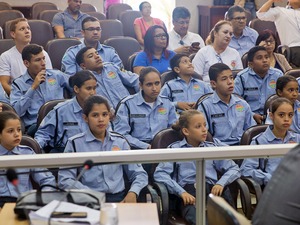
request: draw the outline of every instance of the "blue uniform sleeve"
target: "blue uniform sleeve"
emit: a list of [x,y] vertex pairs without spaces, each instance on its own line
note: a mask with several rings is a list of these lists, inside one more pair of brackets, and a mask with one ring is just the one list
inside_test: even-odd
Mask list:
[[242,76],[241,75],[237,75],[237,76],[234,81],[234,93],[238,94],[243,97],[244,93],[242,80]]
[[140,192],[148,183],[148,176],[141,164],[127,164],[129,165],[124,165],[123,167],[131,183],[131,188],[130,186],[129,192],[135,192],[138,196]]
[[170,127],[176,122],[178,118],[177,117],[176,109],[173,103],[171,101],[170,103],[170,107],[168,119],[168,127]]
[[120,78],[123,84],[129,87],[130,87],[134,88],[137,93],[139,90],[139,76],[136,74],[129,71],[122,71],[118,68],[117,67],[117,71]]
[[182,193],[186,192],[176,181],[171,178],[171,174],[173,173],[174,169],[174,163],[172,162],[162,162],[164,163],[159,163],[159,164],[156,168],[154,175],[154,178],[156,182],[159,182],[165,184],[168,190],[171,194],[175,194],[179,196],[181,196]]
[[65,53],[62,59],[62,64],[61,71],[62,71],[68,75],[74,75],[79,69],[81,70],[80,66],[78,65],[77,64],[75,58],[76,58],[76,54],[72,51],[72,47],[65,52]]
[[[52,173],[50,171],[46,172],[39,172],[47,169],[38,168],[34,168],[36,169],[32,169],[34,173],[32,174],[33,176],[34,181],[39,184],[40,188],[41,186],[43,190],[56,190],[56,180]],[[50,185],[54,188],[48,187],[44,185]],[[43,185],[45,187],[43,189]]]
[[240,170],[237,164],[232,160],[214,160],[214,164],[215,164],[217,170],[223,173],[222,177],[216,183],[224,187],[225,186],[229,184],[230,184],[241,176]]
[[245,115],[246,116],[245,120],[244,127],[243,126],[244,131],[249,128],[249,127],[257,125],[256,124],[256,123],[253,117],[253,112],[252,112],[250,107],[247,103],[247,107]]

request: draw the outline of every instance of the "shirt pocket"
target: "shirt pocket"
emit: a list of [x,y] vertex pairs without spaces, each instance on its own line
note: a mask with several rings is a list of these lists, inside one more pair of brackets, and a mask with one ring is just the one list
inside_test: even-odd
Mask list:
[[63,130],[64,130],[62,135],[64,138],[65,139],[69,139],[69,138],[78,134],[81,133],[81,130],[78,124],[78,122],[64,122],[63,125]]
[[258,101],[259,99],[260,93],[258,89],[259,88],[245,88],[244,97],[245,100],[250,101]]
[[210,132],[212,132],[212,135],[218,138],[218,137],[222,137],[222,138],[228,135],[229,127],[229,123],[228,118],[225,118],[225,115],[223,116],[220,115],[220,116],[216,118],[212,118],[212,123],[211,127]]

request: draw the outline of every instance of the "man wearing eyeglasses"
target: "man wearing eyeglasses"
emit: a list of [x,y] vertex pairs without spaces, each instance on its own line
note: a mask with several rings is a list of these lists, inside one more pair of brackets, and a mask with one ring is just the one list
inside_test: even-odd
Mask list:
[[69,38],[73,37],[80,38],[82,37],[81,30],[81,21],[89,15],[84,13],[80,12],[80,7],[83,1],[79,0],[68,0],[68,7],[62,12],[56,14],[53,18],[52,22],[52,26],[55,32],[57,38]]
[[199,34],[193,33],[188,31],[191,15],[188,9],[184,7],[177,7],[173,10],[172,17],[172,21],[174,26],[172,31],[169,32],[169,44],[168,49],[171,50],[175,51],[177,53],[190,54],[198,52],[200,48],[205,46],[205,44],[203,40]]
[[239,6],[233,6],[229,8],[229,9],[226,16],[226,19],[230,21],[232,25],[233,29],[233,35],[231,40],[229,44],[230,47],[236,49],[239,53],[241,57],[253,47],[255,46],[256,40],[258,36],[258,32],[253,29],[247,26],[246,25],[247,18],[246,17],[245,9]]
[[100,41],[102,28],[101,28],[99,20],[94,17],[89,17],[85,18],[82,22],[82,30],[81,32],[84,37],[81,44],[74,46],[70,47],[65,53],[62,59],[62,66],[61,70],[65,73],[69,75],[74,75],[78,71],[82,70],[80,66],[76,62],[76,54],[84,47],[92,47],[96,49],[98,53],[101,57],[104,62],[110,62],[114,64],[118,67],[122,69],[123,65],[120,58],[113,47],[101,44]]

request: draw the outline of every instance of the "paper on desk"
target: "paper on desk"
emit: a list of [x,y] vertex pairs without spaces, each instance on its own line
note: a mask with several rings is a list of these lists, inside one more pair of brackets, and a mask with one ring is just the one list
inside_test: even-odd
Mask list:
[[50,216],[54,209],[55,209],[56,212],[87,212],[87,217],[85,218],[52,218],[51,221],[51,225],[58,225],[62,224],[75,225],[81,224],[79,225],[99,225],[100,223],[100,211],[89,208],[84,206],[80,206],[72,203],[65,202],[61,202],[58,208],[56,210],[55,208],[59,203],[59,201],[55,200],[53,200],[48,204],[40,209],[36,211],[32,211],[29,213],[29,217],[32,225],[48,225],[48,220]]

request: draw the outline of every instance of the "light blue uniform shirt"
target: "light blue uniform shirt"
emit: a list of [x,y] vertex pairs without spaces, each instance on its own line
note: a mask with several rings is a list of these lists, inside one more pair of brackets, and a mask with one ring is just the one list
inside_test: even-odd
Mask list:
[[[294,103],[294,113],[293,120],[292,124],[290,128],[291,129],[297,133],[300,134],[300,103],[297,99]],[[269,111],[268,109],[268,114],[266,119],[265,124],[273,124],[273,122],[270,118],[269,115]]]
[[[157,166],[154,174],[154,178],[156,182],[160,182],[165,184],[171,194],[175,194],[179,196],[184,192],[187,192],[182,188],[188,184],[195,184],[196,180],[196,166],[195,161],[191,161],[187,162],[176,162],[176,171],[174,171],[174,167],[174,162],[162,162]],[[225,186],[231,183],[240,177],[240,171],[238,165],[232,160],[206,160],[205,163],[206,169],[205,174],[207,183],[214,185],[218,184],[224,187]],[[170,145],[169,148],[184,148],[188,151],[192,146],[186,142],[186,138],[181,141],[178,141]],[[219,145],[211,142],[202,142],[199,147],[214,147]],[[219,180],[217,172],[218,171],[223,173],[222,177]],[[171,175],[173,171],[175,176],[172,179]]]
[[9,98],[7,94],[3,88],[2,84],[0,82],[0,101],[3,102],[10,104],[10,102]]
[[153,56],[152,57],[152,62],[150,62],[149,58],[148,58],[146,53],[144,51],[137,54],[133,64],[133,67],[143,66],[144,67],[151,66],[156,68],[160,73],[161,74],[169,70],[171,70],[169,65],[170,59],[176,54],[174,51],[166,50],[169,52],[169,56],[167,59],[164,53],[162,53],[162,55],[160,59],[158,59]]
[[198,79],[196,79],[192,77],[189,83],[188,84],[182,79],[178,76],[178,77],[165,83],[161,90],[161,95],[165,96],[169,98],[171,102],[173,102],[174,106],[177,106],[177,102],[185,102],[192,103],[192,102],[196,103],[199,98],[204,94],[213,92],[213,91],[209,84]]
[[[76,62],[76,56],[79,51],[83,48],[87,46],[83,43],[78,45],[68,48],[64,55],[62,59],[62,66],[61,70],[64,72],[69,75],[74,75],[77,71],[81,71],[82,69]],[[98,54],[102,57],[103,62],[110,62],[122,69],[123,65],[121,60],[119,56],[113,47],[105,45],[100,44],[100,42],[98,42],[97,50]]]
[[31,87],[34,81],[28,73],[28,71],[23,75],[19,77],[14,80],[11,86],[10,102],[24,123],[25,127],[27,127],[35,123],[36,123],[38,111],[42,105],[51,100],[60,99],[64,99],[64,87],[69,89],[68,82],[68,76],[58,70],[46,70],[46,78],[45,82],[41,83],[37,89],[33,90]]
[[[261,185],[266,185],[271,178],[273,173],[281,161],[281,156],[280,158],[276,157],[277,158],[268,158],[266,165],[264,165],[264,161],[257,158],[248,158],[244,160],[241,166],[241,170],[242,176],[248,177],[252,177],[255,181]],[[269,125],[266,131],[260,134],[253,138],[251,145],[276,144],[296,143],[300,143],[300,135],[294,132],[288,131],[286,136],[283,140],[275,136],[272,131],[274,125]]]
[[100,75],[95,72],[93,72],[97,80],[98,85],[96,89],[97,94],[103,96],[107,98],[109,102],[111,107],[115,109],[119,102],[121,100],[125,97],[130,96],[129,92],[125,86],[134,88],[137,93],[139,90],[139,76],[136,74],[129,71],[121,71],[117,66],[110,63],[105,63],[103,69]]
[[[18,183],[18,188],[21,194],[22,193],[33,189],[31,182],[29,173],[32,172],[31,176],[34,180],[39,186],[46,185],[50,185],[56,188],[56,184],[55,177],[50,172],[46,172],[34,173],[34,172],[48,170],[45,168],[24,168],[20,169],[16,169],[16,173],[26,172],[28,174],[22,174],[18,175],[19,185]],[[0,169],[0,196],[5,196],[18,197],[19,195],[14,186],[7,180],[6,175],[6,169]],[[0,144],[0,156],[7,155],[23,155],[27,154],[31,155],[36,153],[29,147],[22,145],[17,146],[12,150],[10,151],[6,149]],[[42,189],[45,190],[53,190],[49,186]]]
[[248,67],[237,74],[237,76],[234,81],[235,83],[234,88],[234,92],[241,96],[247,101],[251,108],[251,111],[257,114],[263,114],[264,107],[265,103],[269,96],[276,94],[276,82],[279,77],[283,75],[282,71],[274,68],[269,68],[268,72],[264,78],[262,78],[255,73],[252,69]]
[[[84,121],[83,116],[82,109],[77,100],[76,97],[71,99],[64,102],[60,103],[51,110],[43,120],[40,125],[35,135],[35,139],[39,144],[42,149],[48,145],[54,148],[59,147],[64,148],[69,138],[75,135],[86,131],[88,127],[86,122]],[[56,139],[56,143],[54,143],[55,132],[57,136]]]
[[242,135],[245,130],[252,126],[256,124],[252,116],[252,113],[250,107],[247,102],[240,98],[232,94],[229,104],[224,103],[219,97],[215,91],[214,93],[203,100],[201,105],[200,103],[197,110],[203,112],[206,118],[208,128],[213,137],[218,139],[222,142],[228,145],[235,145],[239,144]]
[[[134,192],[138,195],[142,189],[148,184],[148,178],[147,174],[142,167],[141,164],[129,164],[127,165],[113,164],[107,165],[96,165],[84,173],[80,180],[74,184],[77,175],[83,169],[78,169],[60,170],[58,174],[59,186],[64,189],[68,188],[83,189],[91,189],[96,191],[115,194],[124,190],[125,188],[123,176],[123,170],[125,171],[131,183],[130,192]],[[89,129],[85,132],[77,135],[71,138],[66,145],[65,152],[91,152],[108,151],[129,150],[130,148],[126,140],[118,134],[112,133],[107,130],[103,144],[100,140],[96,139]],[[75,151],[72,141],[76,147]]]
[[175,108],[168,98],[162,96],[158,96],[152,107],[146,103],[142,95],[142,90],[138,93],[130,96],[122,100],[119,107],[116,112],[116,118],[113,122],[114,127],[114,131],[124,135],[129,142],[132,148],[146,149],[152,140],[156,133],[163,129],[170,127],[177,120],[176,115]]
[[243,32],[241,36],[239,37],[238,38],[233,35],[229,44],[230,47],[236,49],[239,53],[241,57],[253,47],[256,45],[256,42],[258,35],[257,31],[247,26],[243,29]]
[[66,38],[78,37],[81,38],[83,37],[81,32],[82,26],[82,22],[85,18],[89,16],[89,15],[80,11],[79,11],[77,19],[74,19],[72,15],[69,13],[68,8],[61,12],[60,12],[54,15],[52,22],[52,27],[57,26],[63,26],[64,30],[64,34]]

